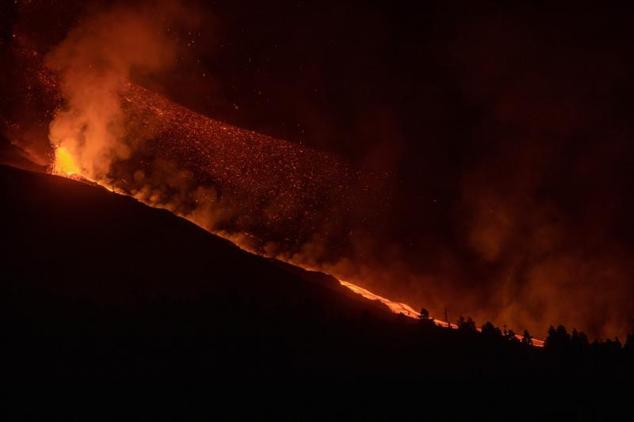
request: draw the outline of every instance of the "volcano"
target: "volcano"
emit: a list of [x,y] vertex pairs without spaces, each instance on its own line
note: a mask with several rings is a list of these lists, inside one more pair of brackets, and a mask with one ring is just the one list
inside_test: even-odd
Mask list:
[[[572,2],[568,5],[455,2],[207,2],[195,0],[65,1],[16,1],[0,4],[0,234],[0,376],[9,387],[27,383],[25,414],[5,420],[30,419],[40,409],[51,419],[51,409],[35,398],[37,387],[50,381],[47,397],[67,381],[83,387],[104,384],[174,386],[192,402],[193,384],[210,386],[203,411],[219,418],[222,391],[238,402],[228,413],[233,420],[252,412],[258,419],[381,420],[451,420],[532,419],[554,412],[560,419],[610,419],[605,411],[623,412],[625,400],[607,391],[634,378],[634,201],[631,194],[634,167],[631,119],[632,26],[626,9]],[[129,415],[111,393],[87,411],[79,420],[116,407],[117,420]],[[148,416],[176,395],[143,404],[139,419],[191,420],[183,414]],[[69,411],[84,403],[76,394],[56,402]],[[148,389],[136,388],[134,402]],[[279,383],[291,392],[274,391]]]
[[[4,297],[15,336],[27,336],[46,370],[65,372],[90,369],[115,373],[167,371],[182,365],[216,371],[226,370],[228,361],[234,362],[231,372],[274,371],[289,374],[366,373],[370,366],[378,371],[408,376],[407,361],[417,359],[413,354],[404,360],[395,357],[420,341],[418,321],[392,312],[380,302],[368,300],[346,288],[329,276],[250,254],[167,211],[146,207],[132,198],[116,195],[106,189],[64,178],[2,167],[3,234],[2,258]],[[143,363],[135,351],[113,369],[113,356],[131,348],[157,355]],[[458,337],[435,326],[433,337]],[[356,356],[352,362],[343,356]],[[178,373],[188,373],[182,366]]]
[[[3,204],[1,265],[3,322],[11,364],[3,372],[23,379],[65,379],[72,378],[121,380],[140,379],[209,379],[239,382],[269,379],[306,383],[310,380],[359,383],[374,382],[407,385],[415,381],[518,379],[542,380],[581,375],[579,368],[551,359],[543,350],[513,342],[492,340],[478,334],[443,328],[398,315],[380,302],[367,300],[341,285],[335,278],[248,253],[165,210],[150,208],[129,197],[117,195],[101,187],[64,178],[0,166],[0,195]],[[596,375],[612,373],[627,376],[622,363],[612,362],[593,367]]]

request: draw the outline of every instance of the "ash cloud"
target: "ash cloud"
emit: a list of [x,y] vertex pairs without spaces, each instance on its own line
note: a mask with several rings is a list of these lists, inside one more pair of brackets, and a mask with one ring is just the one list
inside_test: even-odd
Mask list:
[[[90,173],[122,182],[117,186],[155,204],[168,207],[266,254],[325,269],[388,297],[431,310],[433,315],[442,318],[446,306],[453,321],[460,313],[544,335],[548,325],[562,323],[597,336],[622,335],[634,326],[632,267],[634,248],[631,190],[634,166],[631,136],[631,30],[624,11],[565,2],[555,5],[511,5],[429,2],[417,9],[387,4],[361,5],[322,2],[318,5],[284,4],[279,7],[219,1],[213,10],[219,26],[186,50],[200,61],[195,69],[175,59],[186,53],[163,28],[173,14],[140,7],[107,9],[88,14],[46,60],[62,77],[64,106],[56,115],[50,138],[57,144],[72,136],[71,149],[89,137],[106,140],[86,149],[87,158],[100,157]],[[204,114],[292,142],[281,144],[328,151],[361,170],[352,177],[346,171],[332,171],[324,183],[333,187],[345,180],[351,186],[333,195],[306,221],[292,199],[282,208],[264,198],[236,201],[225,181],[176,163],[171,149],[157,159],[152,147],[178,140],[178,130],[161,128],[154,117],[139,126],[129,116],[149,115],[123,100],[129,79],[161,89],[165,96]],[[291,215],[299,235],[285,231],[263,230],[254,222],[263,215]],[[141,31],[140,37],[119,37],[105,28],[118,26],[115,13],[122,13],[122,33]],[[96,103],[84,95],[83,85],[98,84]],[[176,20],[189,26],[192,13],[181,13]],[[95,71],[72,77],[84,65]],[[260,190],[273,192],[280,178]],[[362,200],[348,193],[363,190]],[[373,190],[363,187],[389,184]]]
[[[49,139],[56,154],[53,172],[69,175],[77,174],[129,194],[151,205],[169,209],[213,231],[238,240],[245,246],[248,238],[258,252],[280,256],[300,256],[311,250],[311,260],[336,259],[339,244],[345,243],[350,224],[352,203],[365,203],[369,192],[380,186],[379,179],[360,175],[343,161],[313,149],[234,127],[191,111],[142,86],[142,77],[168,69],[182,53],[175,43],[176,35],[165,32],[175,21],[174,11],[146,7],[116,7],[89,14],[46,56],[46,65],[57,77],[62,106],[57,109],[50,125]],[[184,72],[186,67],[182,63],[177,71]]]
[[184,16],[184,10],[164,3],[148,3],[141,6],[119,6],[92,14],[84,18],[46,58],[46,66],[58,75],[60,92],[65,105],[57,111],[51,124],[49,138],[53,146],[66,148],[76,159],[87,177],[98,180],[106,176],[113,161],[130,158],[131,153],[130,146],[123,142],[125,136],[124,119],[121,103],[121,96],[130,82],[133,72],[141,75],[162,71],[174,64],[177,52],[175,44],[165,31],[168,19],[174,21]]

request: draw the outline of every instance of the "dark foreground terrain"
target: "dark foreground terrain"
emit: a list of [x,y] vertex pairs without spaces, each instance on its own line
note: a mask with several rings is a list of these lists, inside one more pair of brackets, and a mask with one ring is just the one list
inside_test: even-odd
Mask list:
[[[276,385],[283,382],[297,394],[308,386],[322,386],[318,395],[306,392],[303,398],[316,397],[320,408],[335,402],[352,407],[355,415],[386,418],[395,410],[428,408],[438,396],[458,404],[442,410],[451,414],[472,414],[475,402],[502,417],[504,408],[519,408],[516,418],[529,419],[554,409],[573,416],[593,419],[606,410],[595,405],[602,388],[631,383],[631,350],[602,347],[580,351],[565,349],[542,350],[494,336],[484,336],[467,330],[449,331],[393,314],[380,305],[364,300],[348,291],[328,276],[312,273],[246,253],[166,211],[148,208],[132,199],[78,182],[1,166],[0,171],[0,196],[2,207],[0,265],[3,350],[8,352],[3,362],[3,378],[30,382],[74,380],[86,383],[97,381],[169,381],[173,386],[193,381],[225,385]],[[373,404],[346,399],[360,388],[407,395],[401,404],[385,407],[386,395]],[[525,389],[542,395],[539,400],[527,397]],[[259,397],[268,393],[268,388],[257,388]],[[505,387],[489,391],[485,384]]]

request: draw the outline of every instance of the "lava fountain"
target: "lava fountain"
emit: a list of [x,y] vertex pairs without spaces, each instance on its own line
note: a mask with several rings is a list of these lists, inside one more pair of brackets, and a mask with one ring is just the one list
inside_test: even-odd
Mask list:
[[[157,11],[122,7],[104,11],[82,20],[57,47],[48,53],[39,79],[47,91],[59,94],[56,111],[50,125],[49,140],[54,152],[51,173],[88,180],[121,194],[129,195],[150,206],[167,209],[215,234],[228,239],[247,251],[332,275],[345,287],[364,297],[381,302],[394,312],[415,318],[420,315],[410,306],[374,293],[361,286],[364,282],[350,276],[355,271],[340,271],[341,257],[354,248],[354,232],[368,235],[378,223],[373,217],[387,201],[384,176],[358,170],[342,160],[317,150],[233,126],[197,113],[133,82],[134,76],[160,72],[175,64],[179,56],[174,38],[164,31],[166,22],[172,22],[177,14],[170,10],[156,17]],[[456,327],[446,322],[438,321],[439,325]]]
[[70,177],[81,174],[81,170],[71,153],[67,149],[63,147],[56,147],[55,150],[55,155],[54,162],[50,171],[54,174],[63,176]]
[[[74,138],[56,145],[51,172],[62,176],[87,180],[131,196],[152,207],[166,208],[215,234],[230,240],[243,249],[262,256],[273,257],[309,270],[324,271],[317,256],[307,256],[305,243],[321,235],[323,240],[328,236],[319,232],[324,219],[334,214],[345,215],[347,202],[355,198],[355,189],[363,192],[370,188],[362,186],[359,174],[343,163],[323,153],[235,127],[195,113],[139,86],[129,84],[123,96],[127,118],[126,126],[132,128],[129,136],[141,136],[137,128],[151,129],[144,142],[133,140],[135,148],[128,159],[113,161],[109,172],[99,176],[86,170],[97,167],[64,145],[80,145]],[[333,273],[341,285],[366,298],[379,301],[395,312],[417,319],[420,315],[411,306],[385,298],[349,281],[343,281]]]
[[[248,252],[281,260],[308,270],[325,272],[337,279],[342,286],[367,299],[380,302],[393,312],[417,319],[421,314],[408,304],[391,300],[329,271],[315,256],[307,256],[305,245],[293,251],[293,246],[319,235],[319,217],[346,212],[345,202],[355,196],[355,189],[363,192],[370,188],[361,186],[359,174],[343,163],[326,154],[229,125],[193,112],[139,86],[129,84],[123,96],[130,133],[126,141],[135,146],[128,158],[112,162],[108,173],[96,178],[84,169],[96,167],[82,163],[81,156],[61,145],[56,147],[51,172],[58,175],[89,180],[119,193],[129,195],[150,206],[165,208],[217,235],[227,239]],[[310,235],[293,233],[300,225],[309,225],[314,231]],[[435,319],[437,326],[457,328],[455,324]],[[264,212],[258,206],[271,210],[272,206],[275,212]],[[534,344],[541,347],[542,341],[536,340]]]

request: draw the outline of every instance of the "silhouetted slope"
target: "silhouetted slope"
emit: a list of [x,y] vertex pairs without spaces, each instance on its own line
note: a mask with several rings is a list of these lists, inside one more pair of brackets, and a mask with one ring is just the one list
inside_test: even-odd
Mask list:
[[[69,377],[131,379],[257,380],[268,383],[288,378],[304,384],[313,378],[333,383],[354,380],[384,388],[405,381],[408,390],[433,386],[436,379],[450,382],[448,396],[460,394],[461,380],[499,379],[552,387],[554,381],[587,380],[589,376],[616,379],[629,377],[619,362],[593,362],[581,365],[577,361],[545,356],[544,351],[474,334],[436,328],[389,312],[383,307],[356,296],[328,277],[248,254],[168,212],[147,207],[130,198],[114,195],[104,189],[56,177],[0,166],[0,196],[4,212],[0,222],[3,238],[0,250],[2,326],[8,356],[3,372],[23,379]],[[457,407],[450,411],[460,413],[465,409]]]
[[[2,230],[4,236],[2,247],[3,297],[13,325],[20,328],[16,335],[31,335],[39,341],[54,342],[61,336],[71,346],[88,347],[86,342],[104,338],[114,342],[98,352],[118,351],[119,341],[132,342],[121,347],[160,347],[162,351],[184,353],[182,364],[192,365],[189,354],[201,355],[195,364],[205,368],[215,365],[213,351],[230,352],[235,365],[249,367],[272,345],[277,350],[266,359],[284,360],[290,371],[296,356],[301,367],[319,367],[322,357],[312,356],[311,345],[318,324],[320,337],[341,334],[321,332],[322,326],[342,319],[350,321],[368,312],[391,320],[391,315],[379,305],[361,300],[328,276],[308,272],[249,254],[166,211],[151,209],[130,198],[116,195],[99,188],[57,177],[24,172],[2,166],[0,170],[3,209]],[[125,370],[153,370],[141,362],[126,362]],[[199,339],[209,336],[198,349],[182,338]],[[102,361],[78,363],[100,371]],[[257,349],[261,337],[266,345],[264,350]],[[277,352],[293,354],[283,358]],[[244,354],[245,362],[234,353]]]

